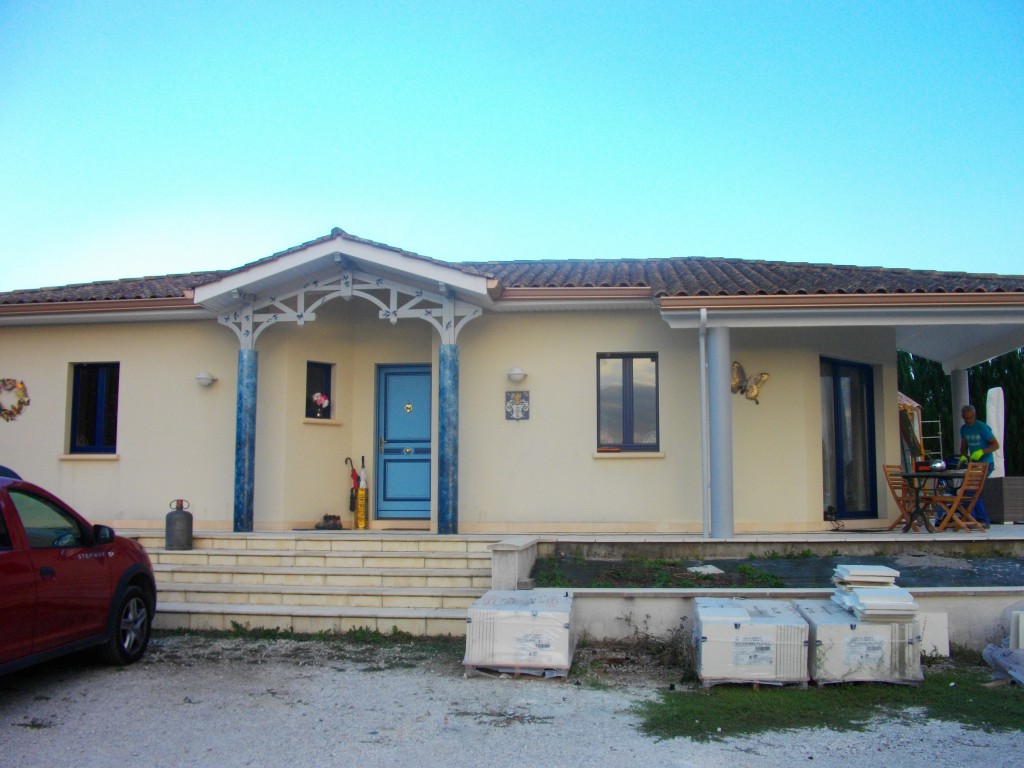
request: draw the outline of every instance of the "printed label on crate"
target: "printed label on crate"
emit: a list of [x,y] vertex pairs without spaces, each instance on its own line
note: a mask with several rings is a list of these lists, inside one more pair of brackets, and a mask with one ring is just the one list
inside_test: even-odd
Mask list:
[[774,665],[774,645],[769,638],[759,637],[741,637],[733,640],[733,663],[738,666],[751,666]]
[[885,654],[885,641],[879,637],[848,637],[845,646],[845,664],[850,665],[878,665],[884,662]]
[[552,648],[550,638],[547,637],[540,633],[528,633],[514,637],[514,655],[517,660],[528,660],[537,656],[550,653]]

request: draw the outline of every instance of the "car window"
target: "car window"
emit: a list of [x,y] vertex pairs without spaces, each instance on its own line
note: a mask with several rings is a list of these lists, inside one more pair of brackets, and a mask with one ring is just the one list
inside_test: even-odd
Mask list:
[[0,514],[0,549],[11,549],[13,545],[2,514]]
[[84,539],[77,520],[47,500],[22,491],[10,491],[9,496],[13,502],[32,549],[76,547],[83,546]]

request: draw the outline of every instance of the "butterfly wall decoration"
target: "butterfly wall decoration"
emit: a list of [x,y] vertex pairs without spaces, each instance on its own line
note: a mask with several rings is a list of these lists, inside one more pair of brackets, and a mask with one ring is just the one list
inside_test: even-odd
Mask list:
[[758,397],[760,389],[769,377],[768,372],[762,372],[748,378],[742,366],[739,362],[735,361],[732,363],[731,386],[731,390],[733,394],[744,394],[747,399],[752,400],[759,405]]

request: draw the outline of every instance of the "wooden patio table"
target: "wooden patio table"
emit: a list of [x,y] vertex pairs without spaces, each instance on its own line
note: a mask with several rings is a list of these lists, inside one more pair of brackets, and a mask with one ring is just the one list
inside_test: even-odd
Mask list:
[[931,519],[930,510],[921,506],[921,492],[931,483],[932,490],[935,491],[939,481],[945,481],[952,491],[958,489],[964,478],[967,470],[940,470],[917,471],[903,473],[902,477],[908,481],[914,492],[915,501],[914,508],[908,516],[908,521],[901,531],[907,532],[912,529],[915,519],[918,518],[928,532],[936,532]]

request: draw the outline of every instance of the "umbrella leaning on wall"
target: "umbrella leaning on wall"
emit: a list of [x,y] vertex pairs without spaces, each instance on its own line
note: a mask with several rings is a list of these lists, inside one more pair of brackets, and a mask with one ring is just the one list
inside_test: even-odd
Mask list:
[[367,528],[367,481],[365,465],[365,456],[363,456],[359,475],[356,505],[356,527],[361,530]]

